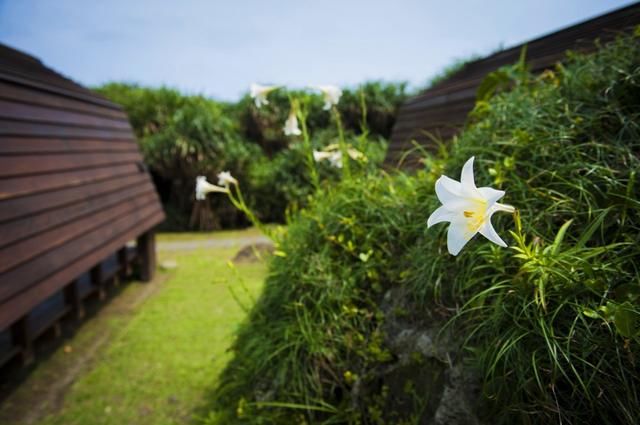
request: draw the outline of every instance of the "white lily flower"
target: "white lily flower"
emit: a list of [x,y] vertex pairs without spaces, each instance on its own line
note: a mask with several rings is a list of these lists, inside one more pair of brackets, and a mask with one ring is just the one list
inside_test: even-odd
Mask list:
[[347,151],[348,154],[353,160],[366,162],[367,159],[365,155],[361,152],[353,148],[348,148]]
[[[317,162],[324,160],[329,160],[331,165],[337,168],[343,168],[342,157],[342,152],[338,144],[332,144],[325,147],[322,151],[318,151],[314,150],[313,153],[314,160]],[[366,161],[368,159],[361,152],[353,148],[348,148],[347,151],[348,156],[354,160],[362,161]]]
[[331,155],[328,159],[330,163],[333,167],[340,168],[344,167],[343,166],[342,159],[342,152],[340,151],[336,151],[331,153]]
[[319,162],[323,160],[328,159],[330,158],[332,154],[330,152],[320,151],[313,150],[313,157],[315,162]]
[[222,171],[217,175],[218,179],[218,184],[219,186],[228,187],[230,183],[231,184],[238,184],[238,181],[233,177],[229,171]]
[[208,182],[207,181],[205,176],[197,176],[196,181],[195,196],[197,200],[205,200],[207,194],[213,192],[228,193],[228,189],[226,187],[222,187],[214,185]]
[[263,86],[256,83],[252,83],[250,87],[250,95],[254,100],[256,107],[259,108],[263,105],[267,105],[269,103],[267,99],[267,95],[272,91],[278,87],[276,86]]
[[285,123],[283,130],[285,135],[290,136],[297,136],[302,134],[298,126],[298,122],[295,111],[292,109]]
[[315,87],[322,92],[323,98],[325,102],[323,109],[328,111],[333,105],[337,105],[339,101],[342,94],[342,90],[336,86],[330,85],[324,85]]
[[496,202],[503,197],[506,192],[488,187],[477,188],[474,180],[473,167],[474,157],[470,157],[463,167],[460,182],[443,175],[436,181],[435,188],[436,193],[442,205],[432,213],[427,222],[428,227],[441,222],[450,222],[447,238],[447,244],[449,253],[456,256],[469,240],[478,232],[491,241],[503,247],[507,246],[494,229],[490,221],[493,214],[498,211],[512,213],[516,210],[513,206],[501,204]]

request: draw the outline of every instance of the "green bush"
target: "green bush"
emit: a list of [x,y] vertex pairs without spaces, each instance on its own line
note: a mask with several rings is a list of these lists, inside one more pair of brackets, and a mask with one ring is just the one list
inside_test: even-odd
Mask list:
[[[168,217],[163,228],[171,230],[202,229],[238,227],[247,224],[246,219],[222,197],[211,197],[202,204],[196,204],[193,194],[196,175],[204,175],[214,182],[217,172],[228,170],[239,178],[250,203],[263,221],[283,222],[288,207],[298,208],[305,205],[312,188],[307,175],[299,140],[284,136],[283,128],[290,106],[290,96],[305,99],[309,108],[308,127],[314,137],[313,144],[318,150],[336,141],[337,132],[330,113],[324,110],[321,96],[301,91],[276,90],[269,95],[269,105],[258,109],[253,104],[253,100],[246,96],[236,104],[219,103],[201,96],[187,96],[168,88],[152,89],[129,84],[112,83],[96,88],[99,92],[124,107],[160,194]],[[405,98],[405,84],[370,82],[354,90],[346,90],[339,105],[343,118],[344,127],[351,142],[370,158],[365,169],[372,170],[384,161],[384,138],[388,137],[395,118],[396,110]],[[321,164],[321,177],[328,181],[336,180],[339,174]],[[368,126],[369,134],[361,135],[363,123]],[[372,143],[364,143],[365,136]],[[363,100],[367,107],[363,111]]]
[[[506,74],[518,76],[506,90],[478,103],[468,129],[436,156],[425,158],[427,168],[414,176],[381,174],[344,181],[337,186],[324,188],[291,222],[273,260],[265,288],[232,346],[233,358],[222,375],[213,396],[211,421],[219,424],[342,423],[417,423],[430,395],[412,390],[414,383],[407,378],[404,394],[390,394],[383,381],[375,393],[362,394],[362,384],[395,361],[386,343],[384,297],[398,288],[406,292],[409,305],[393,314],[416,326],[444,319],[466,348],[466,361],[482,376],[484,401],[481,412],[487,424],[603,424],[640,423],[640,337],[640,281],[637,260],[640,256],[640,158],[640,42],[628,36],[589,55],[572,54],[567,64],[535,78],[518,66]],[[512,247],[504,250],[477,236],[456,258],[447,254],[444,223],[427,230],[426,220],[439,204],[433,190],[435,180],[443,173],[457,179],[463,162],[476,155],[476,183],[506,189],[505,202],[518,208],[521,227],[508,215],[494,216],[494,226]],[[405,399],[404,412],[386,410],[389,398]]]
[[[204,229],[219,227],[234,227],[245,222],[238,212],[227,203],[219,200],[207,200],[204,206],[204,216],[193,215],[195,178],[199,175],[206,175],[213,179],[221,170],[229,170],[236,175],[246,175],[252,161],[259,159],[262,153],[258,146],[241,139],[235,124],[229,117],[224,106],[202,96],[185,96],[175,90],[166,88],[154,89],[118,83],[111,83],[97,89],[102,94],[123,106],[128,115],[144,157],[159,187],[169,218],[166,224],[171,229],[184,229],[195,226]],[[215,216],[211,210],[211,202],[215,202]]]
[[[292,212],[305,207],[314,190],[307,168],[304,147],[301,142],[292,142],[289,148],[281,150],[270,159],[265,157],[259,159],[252,164],[248,178],[250,184],[248,197],[253,210],[257,211],[259,218],[265,222],[284,222],[287,211]],[[375,173],[384,160],[387,145],[385,139],[359,136],[347,134],[347,142],[362,152],[368,158],[365,163],[352,161],[356,174]],[[334,184],[340,179],[341,171],[331,166],[326,161],[316,164],[321,180],[326,184]],[[312,141],[313,149],[320,150],[329,145],[337,143],[334,130],[318,131]]]
[[[258,109],[253,106],[253,100],[247,95],[236,105],[231,107],[230,111],[239,124],[240,130],[246,139],[255,141],[270,155],[285,148],[290,141],[281,131],[290,109],[289,97],[305,98],[309,105],[308,125],[310,133],[314,134],[319,131],[333,128],[329,113],[322,109],[324,103],[319,95],[312,95],[307,91],[291,91],[277,90],[269,93],[269,105]],[[361,131],[363,112],[363,98],[366,111],[366,126],[373,137],[389,139],[398,109],[408,96],[405,83],[390,83],[373,81],[362,84],[355,88],[344,89],[338,107],[342,115],[343,125],[346,131],[357,133]]]

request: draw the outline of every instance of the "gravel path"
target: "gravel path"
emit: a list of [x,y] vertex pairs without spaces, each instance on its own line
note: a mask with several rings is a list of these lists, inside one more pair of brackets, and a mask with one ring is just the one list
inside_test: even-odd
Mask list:
[[260,243],[271,243],[270,239],[261,235],[255,236],[246,236],[223,239],[209,239],[185,241],[159,242],[157,244],[158,250],[165,251],[186,251],[207,248],[229,248],[237,246],[241,246]]

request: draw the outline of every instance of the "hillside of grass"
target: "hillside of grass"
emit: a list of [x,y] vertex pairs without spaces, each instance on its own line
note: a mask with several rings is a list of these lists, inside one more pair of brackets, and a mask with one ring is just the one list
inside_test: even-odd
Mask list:
[[[447,420],[442,408],[456,381],[477,383],[479,389],[469,401],[471,423],[512,424],[605,424],[640,423],[640,300],[640,279],[636,261],[640,258],[640,158],[640,41],[630,35],[587,55],[572,54],[563,67],[532,77],[520,63],[500,73],[511,77],[497,93],[477,104],[467,128],[458,138],[425,161],[425,168],[414,176],[380,174],[344,182],[317,193],[308,207],[293,219],[275,257],[262,294],[238,334],[232,349],[233,357],[223,373],[210,404],[212,424],[345,423],[364,424],[461,423]],[[503,202],[517,207],[518,215],[494,215],[493,224],[510,248],[501,248],[477,235],[456,258],[447,253],[445,223],[426,229],[427,218],[439,206],[433,183],[442,173],[458,180],[463,163],[475,155],[475,183],[507,191]],[[428,341],[433,352],[421,349]]]

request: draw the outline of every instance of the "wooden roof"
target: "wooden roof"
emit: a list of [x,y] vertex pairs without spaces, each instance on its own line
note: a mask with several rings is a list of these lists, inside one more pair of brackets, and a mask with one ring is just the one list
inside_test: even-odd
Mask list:
[[554,67],[557,62],[562,61],[567,50],[591,51],[595,49],[594,40],[599,39],[603,42],[614,38],[616,34],[640,24],[640,2],[612,12],[496,53],[485,58],[468,63],[458,72],[451,77],[407,101],[400,109],[392,133],[386,160],[387,165],[396,165],[406,156],[400,165],[405,168],[413,168],[419,165],[419,154],[405,154],[414,148],[414,141],[428,150],[435,146],[430,136],[435,136],[442,140],[450,139],[464,127],[467,115],[475,105],[476,92],[480,84],[489,73],[503,66],[516,63],[525,44],[527,45],[526,61],[532,72],[539,72]]
[[35,58],[0,44],[0,330],[5,328],[36,305],[127,243],[162,221],[164,216],[159,200],[132,133],[127,117],[120,107],[48,68]]

